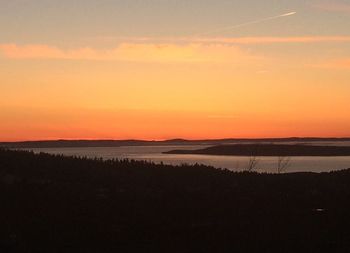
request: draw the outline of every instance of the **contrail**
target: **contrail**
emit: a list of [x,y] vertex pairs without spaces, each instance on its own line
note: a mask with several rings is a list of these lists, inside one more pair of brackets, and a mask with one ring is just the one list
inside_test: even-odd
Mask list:
[[291,12],[289,13],[283,14],[279,16],[276,17],[284,17],[294,15],[298,12]]
[[222,32],[226,31],[231,30],[245,26],[253,24],[255,24],[263,22],[289,16],[295,15],[298,12],[290,12],[288,13],[283,14],[276,16],[270,17],[257,20],[244,23],[238,24],[233,26],[227,27],[222,28],[208,32],[203,33],[195,35],[198,36],[207,35],[215,33]]

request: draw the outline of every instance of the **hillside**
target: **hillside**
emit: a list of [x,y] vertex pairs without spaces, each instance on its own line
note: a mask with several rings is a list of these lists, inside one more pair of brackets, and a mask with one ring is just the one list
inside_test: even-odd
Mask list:
[[304,173],[273,175],[242,172],[241,174],[200,165],[188,166],[171,166],[124,160],[103,161],[99,159],[93,160],[16,151],[0,150],[0,252],[171,252],[350,252],[350,170],[318,174]]

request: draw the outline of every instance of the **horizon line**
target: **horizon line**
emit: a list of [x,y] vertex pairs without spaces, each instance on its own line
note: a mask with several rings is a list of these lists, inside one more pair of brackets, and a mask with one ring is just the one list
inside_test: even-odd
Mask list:
[[84,138],[72,139],[68,138],[46,139],[26,140],[4,141],[0,140],[0,143],[12,143],[35,142],[49,142],[70,141],[125,141],[129,141],[152,142],[156,142],[179,141],[187,141],[191,142],[200,141],[205,141],[240,140],[277,140],[300,139],[331,139],[335,140],[350,139],[350,136],[338,137],[333,137],[335,136],[330,137],[310,136],[291,136],[289,137],[258,137],[254,138],[248,137],[229,137],[225,138],[191,139],[181,138],[159,139],[116,139],[108,138],[96,139]]

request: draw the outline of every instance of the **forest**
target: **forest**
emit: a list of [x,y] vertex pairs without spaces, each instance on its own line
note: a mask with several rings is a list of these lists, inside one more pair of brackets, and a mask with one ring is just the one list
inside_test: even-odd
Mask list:
[[116,160],[88,159],[84,157],[67,157],[42,153],[37,154],[27,151],[0,149],[0,252],[140,252],[302,252],[350,252],[350,169],[325,173],[292,173],[268,174],[253,172],[234,172],[224,169],[210,167],[198,164],[175,166],[130,160]]

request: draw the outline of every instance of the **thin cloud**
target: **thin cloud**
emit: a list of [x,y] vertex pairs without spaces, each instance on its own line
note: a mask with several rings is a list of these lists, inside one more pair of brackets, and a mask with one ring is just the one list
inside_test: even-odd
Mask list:
[[192,41],[195,42],[219,43],[240,44],[267,44],[290,43],[311,43],[334,42],[350,42],[350,36],[312,36],[308,37],[307,36],[303,37],[249,37],[227,38],[193,38]]
[[304,36],[282,37],[267,36],[259,37],[208,37],[200,36],[202,37],[194,36],[196,37],[190,37],[163,38],[149,37],[124,38],[110,37],[101,37],[97,39],[110,42],[115,41],[128,41],[132,43],[168,43],[172,44],[181,43],[204,43],[211,44],[209,43],[226,44],[248,45],[251,44],[276,44],[299,43],[326,43],[330,42],[335,43],[350,42],[350,36]]
[[329,60],[320,64],[312,65],[312,67],[328,69],[342,69],[346,70],[350,69],[350,58],[347,58],[343,59]]
[[157,44],[149,43],[123,43],[114,48],[104,50],[87,47],[67,50],[52,46],[46,45],[26,45],[22,46],[14,44],[0,44],[0,51],[6,58],[13,59],[36,59],[71,60],[84,60],[107,61],[153,62],[173,63],[180,62],[208,62],[212,63],[219,62],[244,62],[256,60],[258,57],[245,50],[234,45],[194,43],[180,44],[182,45],[161,43]]
[[240,117],[236,115],[209,115],[208,118],[211,119],[237,119]]
[[321,2],[317,2],[312,4],[312,8],[313,7],[316,9],[332,12],[339,12],[350,13],[350,5],[349,3],[334,1],[325,1]]
[[8,44],[0,44],[0,56],[10,59],[42,59],[65,60],[84,60],[107,61],[151,62],[171,63],[182,62],[194,63],[197,62],[208,62],[212,63],[219,62],[230,62],[251,63],[262,58],[241,46],[247,45],[262,44],[279,44],[322,43],[341,43],[350,42],[350,36],[306,36],[304,37],[233,37],[235,38],[217,37],[197,37],[177,38],[173,39],[169,38],[130,38],[124,42],[120,42],[116,47],[108,49],[99,49],[88,47],[84,47],[72,49],[65,49],[54,46],[41,44],[28,45]]

